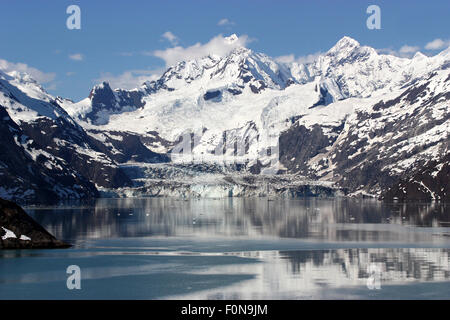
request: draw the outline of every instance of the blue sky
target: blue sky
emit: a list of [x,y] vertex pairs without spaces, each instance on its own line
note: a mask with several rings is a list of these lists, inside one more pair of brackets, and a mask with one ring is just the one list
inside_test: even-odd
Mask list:
[[[450,0],[424,1],[390,1],[338,0],[298,1],[236,0],[218,1],[195,0],[173,1],[106,1],[102,0],[72,1],[57,0],[51,1],[0,0],[0,67],[15,68],[19,62],[21,70],[29,70],[44,86],[50,93],[77,100],[87,97],[92,86],[98,81],[109,79],[115,84],[131,86],[145,78],[150,78],[165,69],[166,61],[154,55],[155,50],[160,50],[162,56],[166,49],[175,46],[180,46],[181,51],[197,43],[203,45],[221,34],[225,36],[235,33],[239,36],[248,36],[247,47],[275,57],[292,55],[296,60],[307,55],[326,51],[345,35],[355,38],[362,44],[400,54],[410,54],[417,49],[429,55],[439,52],[450,41]],[[67,30],[66,25],[66,7],[75,3],[81,7],[81,30]],[[369,30],[366,26],[367,15],[366,10],[371,3],[381,7],[381,30]],[[436,39],[442,39],[427,48],[440,48],[426,51],[425,46]]]

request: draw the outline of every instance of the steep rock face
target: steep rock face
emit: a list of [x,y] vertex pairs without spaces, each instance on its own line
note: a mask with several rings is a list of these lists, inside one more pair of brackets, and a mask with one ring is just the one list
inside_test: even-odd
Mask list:
[[[320,174],[325,175],[331,172],[340,176],[339,184],[353,191],[360,190],[379,195],[397,181],[411,175],[421,175],[424,166],[436,166],[447,158],[449,151],[450,114],[449,109],[449,74],[447,70],[440,70],[406,88],[397,96],[386,101],[382,100],[367,108],[362,108],[358,110],[349,118],[343,131],[331,150],[326,157],[332,161],[332,169],[324,169]],[[445,196],[441,192],[437,192],[435,198]],[[441,184],[436,179],[435,184]],[[410,197],[415,197],[413,192]],[[447,194],[445,200],[449,199]]]
[[[4,175],[9,177],[9,182],[1,186],[4,190],[2,195],[8,199],[21,200],[39,199],[43,202],[46,198],[52,200],[94,197],[98,195],[95,184],[105,187],[131,186],[131,180],[126,176],[115,162],[97,148],[91,137],[87,135],[83,128],[76,123],[59,104],[70,103],[62,98],[54,98],[47,93],[33,80],[24,74],[16,73],[0,73],[0,104],[2,112],[2,122],[5,133],[3,140],[13,142],[16,146],[10,150],[17,149],[16,155],[20,155],[19,149],[23,150],[27,164],[22,168],[27,168],[28,172],[21,173],[17,163],[13,163],[10,158],[8,169],[17,168],[14,174],[10,171]],[[22,194],[13,188],[20,185],[27,186]],[[14,182],[14,180],[21,181],[23,178],[25,182]],[[14,157],[9,154],[3,157]],[[41,195],[45,192],[46,196]]]
[[396,200],[400,201],[423,200],[421,201],[438,200],[448,201],[450,198],[450,153],[447,153],[447,155],[437,161],[435,160],[428,161],[424,166],[402,177],[386,190],[382,194],[381,199],[388,201],[392,201]]
[[0,249],[23,249],[46,248],[67,248],[71,246],[63,241],[58,240],[32,219],[24,210],[14,203],[0,198]]
[[[317,177],[315,170],[308,165],[309,161],[316,156],[327,152],[327,148],[331,147],[337,138],[337,135],[333,136],[326,134],[323,130],[324,128],[318,124],[313,126],[312,128],[307,128],[303,125],[297,123],[289,129],[283,132],[280,136],[279,142],[280,148],[280,161],[287,170],[292,173],[298,173],[310,177]],[[328,167],[328,161],[326,158],[318,161],[318,166],[324,167]],[[333,131],[339,134],[343,128],[343,124],[340,126],[332,127],[332,131]]]
[[130,161],[134,162],[157,163],[162,163],[169,162],[170,158],[165,154],[157,153],[151,150],[152,149],[168,148],[172,145],[167,141],[161,139],[156,135],[149,134],[145,135],[139,135],[127,132],[119,131],[107,131],[91,130],[87,133],[93,138],[93,143],[105,154],[111,159],[118,163],[125,163]]
[[41,118],[34,121],[22,123],[23,132],[33,140],[29,147],[38,150],[44,150],[55,157],[64,160],[66,164],[72,168],[87,179],[100,186],[113,188],[123,186],[128,186],[132,183],[116,163],[96,146],[95,141],[80,127],[74,126],[63,119],[52,120],[44,118]]
[[120,89],[113,91],[107,82],[103,82],[102,84],[96,86],[92,89],[88,98],[91,100],[91,110],[81,118],[84,120],[89,119],[93,124],[100,125],[108,123],[109,119],[109,115],[128,111],[132,111],[143,106],[145,103],[142,102],[143,92],[135,90],[129,91]]
[[70,168],[64,160],[53,156],[47,152],[41,151],[37,151],[33,142],[9,116],[5,109],[0,105],[0,134],[2,138],[2,142],[0,145],[0,196],[24,202],[43,203],[53,203],[59,199],[70,198],[74,199],[78,198],[97,197],[98,193],[94,185],[87,179],[72,168]]

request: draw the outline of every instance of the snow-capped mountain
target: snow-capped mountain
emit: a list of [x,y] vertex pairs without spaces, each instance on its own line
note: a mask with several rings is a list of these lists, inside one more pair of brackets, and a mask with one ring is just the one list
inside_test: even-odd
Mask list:
[[440,67],[449,57],[444,53],[430,58],[419,52],[411,59],[397,57],[392,55],[378,54],[375,49],[367,46],[362,46],[355,40],[344,36],[337,44],[324,54],[319,56],[314,62],[303,65],[292,63],[290,69],[297,81],[304,83],[320,78],[325,90],[329,88],[334,101],[352,97],[369,97],[378,90],[383,89],[390,90],[419,78],[430,71]]
[[113,187],[131,185],[131,181],[108,155],[105,151],[106,146],[99,146],[67,113],[60,105],[62,98],[55,98],[50,95],[28,75],[15,72],[8,73],[0,72],[0,104],[2,139],[2,151],[0,155],[0,176],[2,180],[0,188],[0,193],[3,198],[37,202],[47,202],[59,199],[93,197],[99,195],[96,186]]
[[[113,90],[105,83],[95,87],[88,98],[65,109],[74,117],[108,129],[124,128],[133,132],[142,133],[155,130],[165,138],[173,139],[183,131],[195,128],[212,128],[226,130],[236,128],[261,116],[265,118],[264,124],[282,121],[300,114],[311,113],[306,111],[313,106],[325,105],[348,98],[366,98],[383,89],[388,92],[420,77],[443,64],[449,57],[443,54],[430,58],[418,53],[413,59],[399,58],[394,56],[378,54],[375,49],[363,46],[351,38],[344,37],[334,47],[311,63],[305,64],[292,63],[286,64],[279,63],[267,56],[239,46],[225,57],[211,55],[202,58],[181,62],[167,70],[158,80],[144,83],[140,88],[128,91],[119,89]],[[276,115],[273,115],[273,104],[277,105]]]
[[[291,171],[299,170],[304,174],[337,181],[342,186],[354,192],[364,190],[373,194],[378,194],[391,200],[395,198],[402,199],[414,198],[419,199],[449,199],[449,182],[450,111],[449,107],[450,89],[450,76],[448,66],[443,66],[442,70],[437,70],[420,80],[401,89],[399,93],[384,94],[375,104],[372,99],[355,107],[354,112],[347,118],[338,135],[329,141],[318,124],[310,132],[303,126],[297,125],[282,133],[280,143],[287,145],[282,149],[287,153],[284,162]],[[312,145],[316,154],[305,155],[301,152],[308,143]],[[294,136],[301,136],[303,146],[293,147],[290,143],[295,140]],[[298,150],[294,154],[289,150]],[[294,155],[294,159],[286,159]]]
[[[68,154],[82,154],[114,170],[112,176],[106,175],[101,179],[93,172],[85,172],[88,168],[74,165],[74,169],[99,187],[115,190],[121,188],[121,194],[135,194],[137,189],[148,191],[159,187],[158,194],[175,193],[173,187],[162,187],[175,175],[183,187],[183,194],[189,194],[193,183],[211,185],[220,181],[223,196],[232,195],[238,183],[240,195],[265,193],[257,186],[249,184],[250,180],[259,185],[258,180],[229,178],[235,174],[263,174],[276,156],[278,173],[290,175],[288,180],[321,181],[353,194],[369,194],[391,198],[449,199],[449,185],[438,182],[448,180],[449,108],[449,82],[450,48],[431,58],[419,53],[410,59],[381,54],[372,48],[360,45],[356,40],[345,37],[311,63],[282,63],[264,54],[239,46],[224,56],[212,55],[181,62],[167,69],[158,80],[146,82],[134,90],[113,89],[105,82],[94,87],[86,99],[75,103],[67,99],[50,97],[38,84],[21,74],[2,74],[0,104],[26,134],[53,155],[68,161]],[[187,136],[191,150],[190,159],[201,166],[186,164],[186,159],[173,157],[174,151]],[[236,160],[236,156],[241,156],[242,164],[223,167],[224,159]],[[64,139],[45,128],[62,127],[65,134]],[[299,185],[294,183],[288,194],[297,194]],[[225,41],[238,41],[234,34]],[[67,147],[66,152],[55,152],[63,146]],[[419,184],[420,193],[411,184]],[[196,179],[182,179],[183,174]],[[208,195],[206,190],[196,195]]]
[[[279,137],[280,164],[282,170],[311,178],[337,181],[351,192],[365,192],[379,195],[411,169],[412,163],[417,168],[438,151],[442,154],[448,153],[448,104],[446,78],[450,61],[450,49],[430,58],[418,52],[412,59],[380,54],[373,48],[362,46],[354,39],[345,36],[329,50],[314,61],[306,64],[283,64],[265,55],[246,48],[237,48],[224,57],[211,55],[198,59],[181,62],[167,70],[158,80],[144,83],[141,87],[131,91],[113,90],[106,84],[95,87],[89,98],[71,106],[67,110],[87,129],[127,131],[143,136],[150,131],[169,141],[176,141],[183,133],[190,132],[197,138],[192,152],[197,159],[213,163],[223,160],[212,155],[220,145],[244,144],[247,158],[254,159],[273,144],[263,137],[266,131]],[[423,156],[405,152],[396,144],[383,153],[379,148],[390,143],[389,134],[401,134],[412,149],[422,148],[427,150]],[[430,97],[430,104],[418,104],[410,95],[424,95],[425,81],[430,87],[427,94],[444,94],[440,101]],[[379,111],[381,101],[400,99],[397,106],[402,112],[396,111],[393,103]],[[139,97],[133,104],[123,103],[125,93]],[[420,131],[418,125],[408,126],[419,118],[428,126]],[[440,198],[448,197],[448,193],[432,193],[424,197]],[[247,164],[253,173],[260,163],[250,160]],[[367,139],[375,154],[368,153],[368,147],[361,147]],[[432,150],[425,138],[432,136],[435,145]],[[404,125],[400,127],[385,125],[393,120]],[[111,97],[107,99],[96,99],[96,92],[101,89],[100,97]],[[367,165],[371,156],[376,165]],[[406,102],[401,100],[404,95],[411,97]],[[236,155],[236,148],[229,153]],[[374,118],[367,124],[367,118]],[[355,131],[361,132],[355,138]]]

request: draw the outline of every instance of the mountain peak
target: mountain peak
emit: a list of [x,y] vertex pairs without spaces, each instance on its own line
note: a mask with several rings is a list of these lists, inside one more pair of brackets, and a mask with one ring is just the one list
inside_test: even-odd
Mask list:
[[420,60],[425,59],[428,57],[422,53],[419,50],[418,53],[417,51],[413,57],[413,59]]
[[112,90],[108,82],[106,81],[101,82],[103,83],[94,86],[91,91],[89,95],[89,98],[93,100],[94,96],[98,96],[100,91],[104,96],[104,94],[108,94],[109,96],[113,95],[112,92]]
[[112,91],[112,88],[110,86],[108,81],[103,81],[102,83],[95,85],[93,89],[94,91],[101,90],[105,90]]
[[339,40],[330,50],[330,52],[340,51],[348,49],[348,50],[352,50],[356,48],[360,47],[360,43],[351,37],[345,36]]
[[40,86],[40,84],[29,74],[25,72],[21,71],[13,70],[6,73],[11,77],[14,78],[19,81],[23,83],[31,83]]
[[225,40],[228,44],[232,44],[238,41],[239,39],[237,35],[236,34],[232,34],[229,36],[224,38]]

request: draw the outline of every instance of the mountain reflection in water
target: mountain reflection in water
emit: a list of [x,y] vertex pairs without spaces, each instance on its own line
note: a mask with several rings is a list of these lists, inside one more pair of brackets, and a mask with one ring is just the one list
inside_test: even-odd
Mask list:
[[420,233],[407,227],[411,226],[427,227],[450,229],[450,215],[444,212],[450,212],[449,204],[435,203],[424,203],[394,204],[388,205],[373,201],[313,199],[297,200],[282,200],[268,201],[260,198],[244,199],[237,198],[221,199],[200,199],[182,200],[166,198],[132,199],[99,199],[93,206],[75,207],[71,206],[28,210],[40,223],[58,237],[70,240],[93,238],[161,236],[220,236],[231,237],[240,236],[248,238],[261,237],[298,238],[318,239],[333,241],[408,241],[433,240],[433,233]]
[[[387,204],[366,200],[336,199],[268,200],[259,198],[251,199],[198,199],[182,200],[163,198],[142,199],[100,199],[92,204],[26,208],[29,213],[48,230],[58,237],[74,244],[73,248],[66,250],[0,251],[0,298],[5,299],[164,299],[312,299],[368,299],[450,299],[450,221],[448,204],[432,203]],[[83,290],[75,292],[65,289],[65,268],[72,264],[80,265],[83,276]],[[367,283],[372,265],[379,267],[381,290],[369,290]]]

